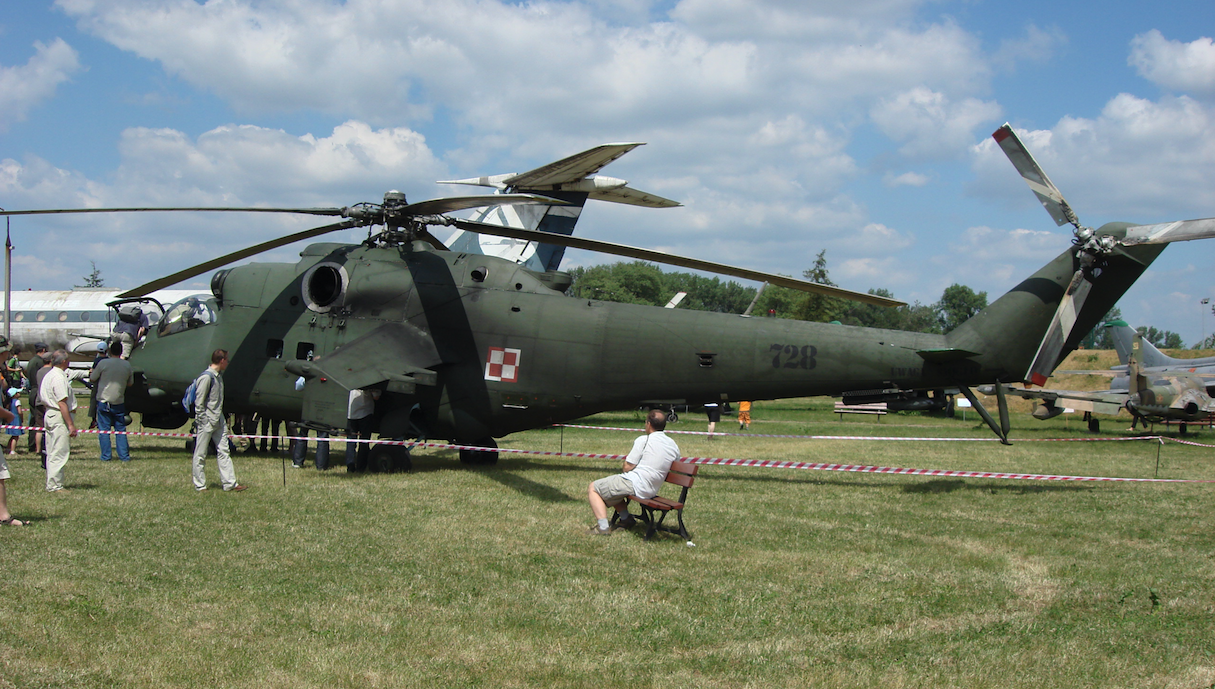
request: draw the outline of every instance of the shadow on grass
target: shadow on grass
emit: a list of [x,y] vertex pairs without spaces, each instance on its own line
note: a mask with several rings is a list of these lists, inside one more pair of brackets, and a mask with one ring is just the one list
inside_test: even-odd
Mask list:
[[[710,478],[702,472],[697,480],[723,481],[798,483],[813,485],[885,489],[896,489],[906,493],[932,494],[953,492],[962,490],[998,492],[1014,492],[1020,494],[1092,491],[1092,484],[1028,483],[1011,481],[998,483],[994,482],[973,483],[963,479],[934,479],[920,482],[909,485],[874,481],[847,480],[832,478],[823,479],[810,476],[757,476],[723,475],[713,474]],[[885,473],[874,476],[893,476]]]
[[901,492],[917,494],[935,494],[955,492],[961,490],[1016,493],[1021,494],[1055,493],[1062,492],[1087,492],[1093,489],[1092,485],[1070,483],[1066,484],[1019,484],[1010,482],[992,483],[972,483],[959,479],[944,480],[936,479],[913,485],[903,486]]

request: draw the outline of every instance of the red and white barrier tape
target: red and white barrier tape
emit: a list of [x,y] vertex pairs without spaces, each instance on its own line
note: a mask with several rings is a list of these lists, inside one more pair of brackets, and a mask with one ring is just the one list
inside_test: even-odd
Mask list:
[[[700,465],[792,469],[938,477],[1089,482],[1178,483],[1215,483],[1215,479],[1170,479],[1086,476],[924,469],[867,465],[703,457],[681,457],[680,461]],[[558,457],[624,460],[627,454],[561,452],[506,448],[486,448],[481,446],[392,440],[367,440],[356,438],[341,438],[340,441],[348,442],[447,450],[465,450]],[[906,440],[902,438],[835,436],[781,436],[818,439],[871,440]],[[134,432],[127,431],[127,436],[194,438],[193,434]],[[319,439],[295,436],[232,435],[229,438],[263,439],[312,440]],[[1172,440],[1183,444],[1207,447],[1213,446],[1155,436],[1145,436],[1133,438],[1109,438],[1109,440]],[[93,434],[118,434],[124,432],[87,429],[78,432]],[[588,428],[637,432],[637,429],[573,426],[577,428]],[[0,426],[0,428],[21,428],[27,430],[43,430],[42,427],[16,426]],[[985,440],[957,438],[922,438],[919,440]]]
[[[710,433],[699,431],[664,431],[669,434],[704,435],[716,437],[749,438],[774,438],[815,440],[880,441],[945,442],[999,442],[1000,438],[990,437],[956,437],[890,436],[845,436],[770,434],[748,433]],[[1016,439],[1016,442],[1108,442],[1153,440],[1175,442],[1192,446],[1214,448],[1215,445],[1198,443],[1159,435],[1115,437],[1049,438],[1030,438]],[[567,424],[556,424],[553,426],[566,428],[644,433],[644,429]]]

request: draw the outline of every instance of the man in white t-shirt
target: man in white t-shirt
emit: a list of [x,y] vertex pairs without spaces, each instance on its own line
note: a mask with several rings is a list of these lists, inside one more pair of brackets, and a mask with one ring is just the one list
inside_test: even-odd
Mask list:
[[77,436],[73,415],[77,405],[74,392],[71,387],[71,380],[86,377],[88,372],[82,370],[68,372],[69,356],[65,350],[56,350],[50,357],[51,367],[45,375],[39,387],[39,398],[46,408],[45,418],[47,459],[46,470],[46,491],[51,492],[63,492],[64,488],[64,470],[69,458],[70,448],[70,439]]
[[[606,509],[610,506],[620,513],[625,513],[625,497],[635,495],[641,498],[650,498],[656,496],[673,462],[680,458],[680,450],[674,441],[665,434],[666,412],[660,409],[651,409],[647,415],[646,434],[638,437],[623,464],[622,473],[591,482],[588,487],[588,499],[597,524],[590,529],[590,533],[598,535],[609,535],[611,530]],[[619,523],[626,527],[631,524],[631,518],[624,518]]]

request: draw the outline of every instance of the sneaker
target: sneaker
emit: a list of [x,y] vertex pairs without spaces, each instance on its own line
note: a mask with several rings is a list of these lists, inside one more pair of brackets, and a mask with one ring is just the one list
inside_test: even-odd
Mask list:
[[610,527],[607,529],[600,529],[598,525],[594,525],[589,528],[587,533],[590,535],[607,536],[611,535],[612,531]]
[[239,484],[237,484],[229,488],[222,489],[226,492],[238,492],[246,490],[249,487]]
[[296,469],[303,469],[305,465],[301,464],[298,464],[294,463],[293,462],[292,467]]

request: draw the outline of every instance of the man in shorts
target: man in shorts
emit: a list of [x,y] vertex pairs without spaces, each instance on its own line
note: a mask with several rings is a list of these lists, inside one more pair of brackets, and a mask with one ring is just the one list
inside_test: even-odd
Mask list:
[[[591,534],[608,536],[611,532],[607,510],[610,505],[619,513],[626,513],[625,497],[634,495],[644,499],[656,496],[672,465],[680,456],[679,448],[674,441],[665,434],[666,412],[660,409],[652,409],[648,412],[645,429],[647,434],[638,437],[623,464],[623,473],[610,476],[591,482],[588,487],[588,499],[597,524],[590,529]],[[634,523],[633,517],[624,517],[617,523],[626,528]]]

